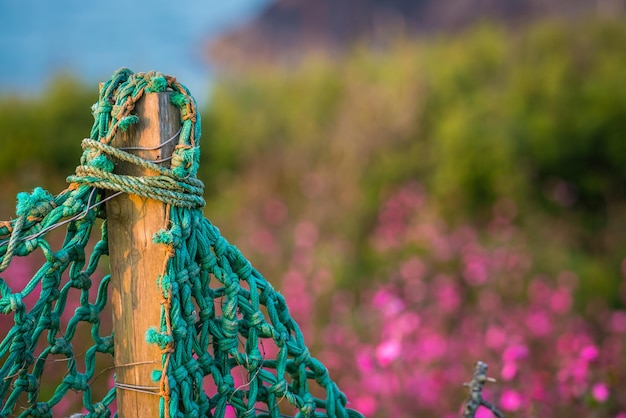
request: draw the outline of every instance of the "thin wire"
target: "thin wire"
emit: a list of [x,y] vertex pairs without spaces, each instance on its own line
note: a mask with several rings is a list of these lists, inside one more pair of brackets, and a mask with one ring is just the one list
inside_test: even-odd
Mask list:
[[171,160],[172,160],[172,156],[170,156],[165,158],[156,160],[149,160],[150,162],[155,163],[160,163],[165,162]]
[[[90,210],[93,209],[109,200],[114,198],[124,193],[122,192],[117,192],[99,201],[90,206],[91,198],[96,189],[97,188],[93,188],[88,199],[87,208],[82,212],[70,218],[52,225],[36,233],[29,236],[20,238],[17,242],[22,242],[36,238],[50,231],[66,224],[85,217]],[[10,238],[0,243],[0,247],[6,245],[10,240]]]
[[157,146],[151,147],[138,147],[140,146],[132,147],[120,147],[117,149],[126,151],[131,150],[144,150],[146,151],[157,150],[163,147],[174,140],[181,132],[182,128],[182,125],[177,132],[170,138],[164,142]]
[[127,384],[116,382],[114,387],[118,388],[131,391],[143,393],[154,395],[159,395],[159,392],[153,391],[151,389],[159,390],[159,386],[141,386],[137,385]]

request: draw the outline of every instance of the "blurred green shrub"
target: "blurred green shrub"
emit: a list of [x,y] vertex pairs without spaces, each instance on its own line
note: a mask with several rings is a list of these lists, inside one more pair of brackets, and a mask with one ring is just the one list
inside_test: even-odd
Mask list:
[[211,186],[210,211],[232,236],[243,235],[246,222],[235,224],[226,220],[252,216],[267,196],[281,196],[293,216],[311,220],[327,236],[353,243],[356,247],[341,256],[347,267],[337,274],[351,287],[379,260],[372,259],[367,237],[380,202],[393,186],[417,179],[429,191],[430,204],[452,222],[486,226],[496,206],[512,207],[536,249],[539,270],[553,271],[571,268],[587,278],[580,289],[587,298],[598,296],[618,305],[618,287],[621,280],[620,265],[626,246],[622,232],[626,224],[625,190],[626,170],[626,90],[620,87],[626,62],[626,29],[622,22],[543,23],[518,32],[485,25],[462,34],[421,41],[400,40],[389,49],[373,50],[361,47],[342,59],[312,58],[293,68],[256,68],[248,73],[219,80],[210,109],[204,120],[202,175]]
[[[529,238],[536,243],[536,263],[545,270],[571,268],[588,277],[580,293],[607,297],[616,305],[626,241],[620,232],[626,227],[626,89],[621,88],[626,60],[626,28],[622,22],[545,23],[517,32],[489,26],[427,40],[398,40],[391,48],[356,48],[349,56],[333,59],[316,56],[290,68],[255,67],[250,72],[218,80],[210,108],[203,116],[201,177],[207,185],[208,213],[234,242],[250,233],[254,220],[276,207],[288,209],[284,228],[272,226],[288,255],[290,234],[295,224],[303,219],[316,225],[325,245],[317,250],[335,266],[340,285],[352,286],[378,262],[367,240],[381,203],[395,186],[416,180],[428,190],[429,205],[454,223],[486,226],[495,207],[512,207]],[[79,160],[81,139],[89,134],[92,121],[89,108],[97,99],[97,88],[86,88],[67,78],[58,78],[39,98],[0,98],[0,185],[3,191],[2,209],[7,212],[13,205],[15,192],[41,185],[58,191]]]
[[40,97],[30,98],[12,96],[0,98],[0,142],[2,149],[0,153],[0,182],[3,192],[2,201],[9,204],[2,207],[7,210],[13,206],[15,192],[30,189],[36,186],[42,186],[55,189],[64,188],[65,177],[72,172],[78,163],[81,152],[80,141],[89,134],[93,119],[90,110],[91,105],[97,101],[98,88],[88,89],[67,76],[60,76],[52,80],[48,88]]

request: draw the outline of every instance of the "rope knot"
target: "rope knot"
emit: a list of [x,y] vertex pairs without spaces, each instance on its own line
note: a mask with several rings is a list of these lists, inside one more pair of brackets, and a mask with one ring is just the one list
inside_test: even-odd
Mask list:
[[37,402],[33,408],[34,416],[41,416],[50,417],[52,416],[51,412],[51,408],[49,404],[46,402]]
[[17,197],[16,214],[19,216],[26,216],[37,219],[43,217],[56,207],[53,196],[47,191],[42,188],[36,187],[31,194],[24,192],[18,193]]
[[50,354],[62,354],[67,356],[70,357],[72,356],[72,347],[70,343],[64,338],[56,338],[54,344],[51,348],[50,352],[52,353]]
[[47,328],[52,329],[59,329],[60,327],[60,315],[56,312],[51,312],[49,316],[49,319],[47,324],[43,323],[42,325],[45,325]]
[[230,393],[234,388],[234,381],[232,376],[230,375],[224,375],[221,383],[218,387],[218,393],[225,396],[225,395],[229,395]]
[[97,115],[110,113],[112,111],[113,105],[107,100],[102,100],[95,103],[92,107],[92,114],[93,114],[95,118]]
[[113,336],[104,336],[106,337],[102,337],[97,345],[97,349],[99,352],[113,354],[114,342]]
[[301,354],[297,356],[294,360],[298,365],[301,364],[307,364],[311,359],[310,353],[308,349],[304,347]]
[[82,143],[84,150],[83,154],[81,158],[81,164],[97,169],[102,170],[106,172],[112,172],[114,168],[114,163],[101,152],[96,149],[89,146],[89,141],[94,141],[89,138],[85,138]]
[[281,397],[284,396],[287,391],[288,388],[287,383],[285,380],[279,380],[278,382],[273,385],[269,387],[269,391],[277,396]]
[[301,408],[300,407],[300,412],[306,417],[312,416],[316,409],[315,400],[313,396],[309,393],[306,393],[303,398],[303,402],[304,402]]
[[168,82],[163,76],[162,74],[158,73],[151,72],[151,73],[146,74],[146,79],[147,83],[145,89],[147,93],[154,92],[162,92],[166,90],[168,86]]
[[64,378],[64,383],[68,384],[71,389],[82,392],[89,389],[89,383],[87,378],[85,374],[81,373],[72,374],[68,375]]
[[188,175],[195,175],[197,171],[199,159],[199,148],[191,146],[185,145],[183,146],[177,146],[172,155],[172,170],[174,174],[180,177],[184,177]]
[[256,349],[252,349],[247,359],[247,367],[249,371],[255,370],[260,367],[263,361],[263,358],[260,353],[258,349],[254,348]]
[[91,287],[92,283],[90,278],[88,274],[84,271],[72,277],[70,282],[72,287],[82,290],[87,290]]
[[202,370],[205,375],[209,373],[210,373],[211,368],[214,364],[214,360],[211,355],[205,352],[199,354],[197,360]]
[[13,312],[16,312],[24,310],[25,306],[22,300],[22,295],[18,293],[7,295],[9,304],[9,310]]
[[148,329],[146,333],[146,341],[151,344],[155,344],[159,346],[160,349],[165,349],[167,345],[173,342],[173,337],[165,333],[160,333],[156,328],[152,327],[152,328]]
[[108,408],[104,403],[100,402],[99,402],[93,405],[93,415],[97,417],[99,417],[110,416],[110,412]]
[[25,376],[17,378],[13,384],[14,388],[18,390],[22,390],[31,393],[37,391],[39,386],[38,380],[35,375],[30,374],[26,374]]

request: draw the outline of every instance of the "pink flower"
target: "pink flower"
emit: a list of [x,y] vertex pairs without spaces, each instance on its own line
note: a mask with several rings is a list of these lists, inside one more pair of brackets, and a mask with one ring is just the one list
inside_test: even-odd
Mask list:
[[488,270],[486,260],[485,258],[474,255],[472,256],[468,256],[465,263],[465,268],[463,274],[465,278],[470,284],[475,285],[479,285],[483,284],[487,281],[488,277]]
[[436,296],[439,306],[443,312],[454,312],[458,307],[460,305],[461,299],[454,285],[450,283],[442,283],[436,290]]
[[502,379],[506,381],[510,380],[516,376],[517,372],[517,365],[513,362],[508,362],[506,363],[505,363],[502,369],[501,374]]
[[294,236],[296,245],[300,247],[311,247],[317,242],[319,234],[317,226],[312,222],[308,221],[304,221],[295,226],[294,232]]
[[490,326],[486,333],[485,340],[487,346],[493,349],[500,349],[506,342],[507,335],[503,329],[496,326]]
[[581,360],[582,359],[588,361],[592,361],[596,359],[599,355],[599,351],[597,347],[593,345],[588,345],[584,347],[583,347],[580,353]]
[[422,359],[427,360],[425,361],[440,358],[444,356],[446,351],[447,343],[446,339],[442,336],[438,334],[432,334],[428,335],[424,335],[419,343],[419,347],[418,350],[420,351]]
[[530,331],[536,336],[543,336],[547,335],[551,333],[553,328],[551,320],[545,312],[541,311],[537,311],[529,314],[526,320],[526,324]]
[[376,411],[377,402],[372,396],[364,395],[353,400],[349,406],[357,410],[366,416],[373,415]]
[[492,418],[493,416],[489,409],[482,407],[478,409],[475,415],[475,418]]
[[274,198],[269,200],[265,202],[263,207],[264,217],[266,222],[272,225],[278,225],[282,223],[286,220],[288,214],[287,207],[283,201]]
[[572,304],[572,297],[570,293],[567,289],[562,288],[556,291],[551,295],[550,300],[550,306],[552,310],[556,313],[562,314],[568,312]]
[[389,340],[382,343],[377,347],[376,352],[376,357],[380,365],[385,366],[389,364],[399,356],[400,352],[400,345],[397,341]]
[[421,280],[426,272],[426,267],[423,262],[417,257],[413,257],[404,262],[400,267],[400,276],[405,280]]
[[356,363],[358,368],[363,374],[367,374],[373,370],[373,362],[369,354],[363,350],[360,350],[356,356]]
[[385,288],[377,290],[372,300],[372,306],[376,308],[381,310],[386,317],[390,317],[394,316],[400,312],[404,310],[405,306],[404,302],[398,297]]
[[525,345],[519,344],[520,345],[509,346],[504,352],[502,356],[503,360],[510,361],[519,359],[524,358],[528,356],[528,349]]
[[505,390],[502,395],[500,399],[500,404],[502,409],[510,411],[515,411],[519,409],[522,403],[521,395],[517,391],[511,390]]
[[615,311],[611,316],[610,321],[610,325],[613,332],[618,333],[626,333],[626,311]]
[[604,402],[608,399],[609,395],[609,390],[606,384],[605,384],[601,382],[593,385],[591,389],[591,393],[594,399],[599,402]]

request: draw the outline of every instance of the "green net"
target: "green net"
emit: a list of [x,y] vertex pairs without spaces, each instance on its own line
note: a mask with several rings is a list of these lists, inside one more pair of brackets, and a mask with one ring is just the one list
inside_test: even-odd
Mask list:
[[[311,356],[296,322],[290,317],[286,301],[234,246],[228,243],[203,215],[202,183],[196,179],[199,157],[200,119],[189,91],[173,78],[152,72],[135,74],[123,68],[102,86],[98,102],[92,107],[95,120],[89,139],[83,141],[84,152],[75,174],[69,177],[69,188],[55,196],[39,188],[17,196],[16,219],[0,223],[0,322],[6,331],[0,343],[0,416],[52,417],[55,406],[71,393],[81,393],[84,414],[91,417],[109,417],[115,408],[115,384],[96,400],[92,386],[104,357],[111,362],[114,352],[114,335],[100,335],[111,276],[101,266],[108,262],[107,220],[101,204],[108,199],[104,190],[134,194],[168,203],[170,226],[154,235],[154,242],[169,248],[164,275],[156,279],[166,302],[154,309],[160,309],[161,324],[145,333],[147,341],[160,347],[163,365],[151,376],[159,388],[161,417],[223,417],[231,410],[239,417],[264,416],[281,418],[280,401],[288,402],[298,417],[361,417],[359,413],[346,408],[347,401],[321,362]],[[170,91],[170,102],[178,108],[182,125],[169,169],[109,145],[115,135],[138,121],[132,110],[145,93]],[[43,264],[25,285],[15,286],[6,274],[13,260],[40,251]],[[47,363],[61,360],[67,368],[61,381],[54,390],[43,391]],[[114,161],[124,161],[152,169],[157,175],[149,177],[133,177],[114,174]],[[61,248],[56,251],[47,239],[50,231],[61,226],[67,230]],[[78,292],[80,301],[66,324],[63,320],[67,307]],[[99,218],[103,218],[100,238],[92,247],[88,243]],[[75,337],[80,326],[89,326],[91,342]],[[243,368],[248,379],[245,385],[234,384]]]

